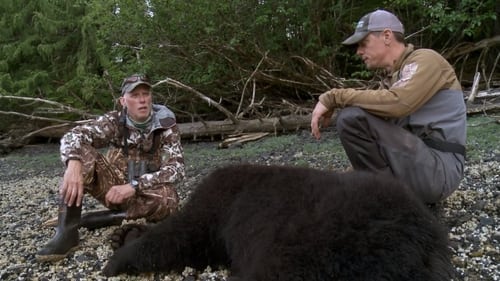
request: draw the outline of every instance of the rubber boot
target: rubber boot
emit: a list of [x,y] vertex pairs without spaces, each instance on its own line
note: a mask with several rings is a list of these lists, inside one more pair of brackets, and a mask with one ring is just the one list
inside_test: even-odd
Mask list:
[[108,210],[103,210],[99,211],[96,211],[83,214],[80,221],[80,227],[84,227],[90,230],[92,230],[104,227],[116,225],[121,225],[122,221],[126,218],[126,212],[122,211]]
[[79,241],[79,235],[78,230],[80,222],[82,207],[73,206],[69,207],[62,203],[59,208],[58,219],[58,223],[55,236],[36,254],[36,259],[43,262],[48,261],[57,261],[64,258],[78,247]]
[[[90,230],[93,230],[107,226],[120,225],[125,218],[126,220],[126,212],[122,211],[110,210],[101,210],[97,211],[94,211],[81,214],[80,227],[84,227]],[[42,223],[41,227],[56,227],[58,224],[58,217],[54,217]]]

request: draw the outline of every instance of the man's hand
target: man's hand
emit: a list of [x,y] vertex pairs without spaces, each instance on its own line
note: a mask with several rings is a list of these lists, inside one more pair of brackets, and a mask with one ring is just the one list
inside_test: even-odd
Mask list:
[[320,121],[321,123],[321,127],[325,127],[329,126],[333,112],[333,110],[330,110],[326,107],[320,102],[318,102],[315,107],[312,114],[311,125],[311,132],[313,136],[317,139],[320,139],[321,134],[320,131]]
[[83,182],[82,167],[82,163],[78,160],[69,160],[67,167],[64,174],[63,179],[59,192],[64,201],[67,206],[72,206],[74,203],[76,206],[80,206],[83,198],[84,192]]
[[123,185],[118,185],[112,186],[108,192],[106,194],[105,198],[106,204],[108,207],[112,204],[120,204],[124,203],[127,199],[135,195],[136,190],[129,184],[128,183]]

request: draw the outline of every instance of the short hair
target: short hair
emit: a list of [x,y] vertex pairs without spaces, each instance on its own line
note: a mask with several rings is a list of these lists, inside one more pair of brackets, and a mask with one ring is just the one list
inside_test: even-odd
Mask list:
[[402,43],[406,45],[406,42],[405,38],[403,34],[399,32],[393,32],[394,36],[394,37],[398,43],[399,42]]
[[[403,34],[399,32],[394,32],[393,30],[394,37],[396,40],[398,42],[406,45],[406,43],[405,39],[404,34]],[[378,37],[379,36],[384,32],[382,31],[374,31],[369,33],[372,34]]]

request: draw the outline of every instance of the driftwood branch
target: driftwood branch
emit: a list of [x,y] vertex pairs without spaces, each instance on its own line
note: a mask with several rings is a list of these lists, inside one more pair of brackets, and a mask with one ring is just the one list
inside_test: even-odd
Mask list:
[[252,133],[240,134],[230,135],[225,139],[221,142],[219,143],[218,148],[240,147],[243,143],[260,139],[270,134],[268,132],[264,133],[258,132],[256,133]]
[[68,122],[67,120],[63,120],[55,118],[51,118],[38,116],[30,115],[17,112],[9,111],[0,111],[0,115],[4,115],[17,116],[22,117],[29,120],[33,120],[46,121],[60,123],[64,123]]
[[465,44],[460,45],[452,49],[444,54],[444,57],[449,60],[452,59],[468,54],[475,51],[480,50],[494,46],[499,45],[500,45],[500,35],[489,38],[488,38],[475,43]]
[[[443,56],[450,61],[454,61],[454,65],[458,65],[460,61],[461,63],[459,78],[462,80],[464,72],[468,69],[470,64],[466,62],[470,59],[476,59],[476,68],[474,72],[480,72],[486,84],[486,89],[490,89],[494,84],[492,80],[497,76],[497,66],[500,59],[500,55],[497,50],[500,45],[500,35],[490,38],[488,38],[475,43],[463,43],[443,52]],[[497,56],[493,62],[491,59],[491,55]],[[480,51],[478,58],[476,58],[476,51]]]
[[489,111],[495,111],[500,110],[500,102],[496,103],[493,103],[485,101],[481,104],[472,104],[467,107],[467,114],[485,113]]
[[476,75],[475,73],[472,89],[470,95],[468,96],[467,103],[469,104],[473,103],[477,93],[479,84],[480,76],[481,78],[480,72],[476,72]]
[[255,98],[255,81],[253,78],[254,76],[257,72],[259,68],[267,56],[268,52],[267,51],[259,62],[255,69],[248,78],[245,83],[243,88],[240,100],[240,102],[237,109],[236,114],[238,116],[241,110],[242,104],[244,100],[245,92],[248,84],[250,80],[253,80],[254,81],[253,86],[252,97],[251,101],[252,101],[249,106],[249,107],[253,106],[253,105]]
[[226,115],[226,117],[230,119],[233,123],[233,124],[237,124],[239,121],[232,113],[218,103],[213,100],[205,95],[194,89],[193,88],[173,79],[169,78],[160,81],[154,84],[153,87],[154,87],[160,84],[166,83],[180,89],[186,90],[192,93],[193,93],[211,106],[213,106]]
[[[255,101],[256,96],[252,96],[252,101],[245,109],[236,116],[220,104],[193,88],[171,78],[167,78],[152,85],[155,86],[164,83],[189,92],[216,108],[226,116],[227,120],[215,121],[209,121],[201,120],[197,122],[178,124],[181,132],[181,137],[187,139],[215,138],[220,139],[237,134],[245,134],[235,143],[240,143],[247,139],[249,134],[270,134],[305,129],[309,129],[311,108],[307,105],[294,103],[283,98],[278,103],[275,98],[268,101],[264,95],[260,101]],[[89,121],[90,117],[94,118],[96,115],[53,101],[36,98],[0,95],[0,99],[12,99],[34,104],[39,103],[46,104],[49,112],[43,112],[45,116],[39,116],[41,107],[37,106],[37,111],[30,114],[11,111],[0,111],[0,115],[11,115],[34,121],[43,121],[42,124],[49,124],[45,127],[21,128],[13,134],[0,136],[0,151],[5,147],[18,147],[28,143],[36,137],[52,139],[60,138],[68,130],[75,126]],[[477,91],[477,81],[467,101],[467,114],[483,113],[500,109],[500,102],[497,102],[499,94],[493,90],[483,91]],[[330,72],[306,58],[296,57],[315,73],[314,82],[326,89],[333,80],[336,85],[343,85],[345,81],[341,79],[336,79]],[[278,66],[278,63],[269,59],[264,55],[261,60],[262,64],[257,65],[246,81],[245,88],[250,83],[255,85],[255,81],[262,81],[262,78],[289,84],[304,83],[304,81],[296,81],[279,78],[261,69],[265,63]],[[48,113],[74,113],[84,117],[84,120],[74,122],[61,119],[46,117]],[[262,112],[265,107],[273,109],[268,112]],[[250,120],[243,120],[242,115],[252,119]],[[479,74],[475,80],[479,81]],[[41,124],[34,124],[35,127]]]
[[290,116],[277,117],[249,120],[240,120],[239,123],[235,124],[228,120],[218,121],[212,121],[188,123],[184,123],[178,124],[181,135],[184,138],[190,138],[194,140],[201,138],[220,136],[220,138],[230,135],[241,133],[270,132],[277,134],[281,132],[292,131],[307,128],[309,128],[311,116],[309,115],[288,115]]
[[[16,96],[4,95],[0,94],[0,99],[5,99],[18,100],[31,102],[42,103],[50,105],[55,107],[67,113],[75,113],[85,118],[93,118],[97,116],[98,115],[91,114],[87,112],[71,107],[57,102],[39,98]],[[28,115],[27,115],[23,117],[30,116]],[[52,120],[47,120],[50,121],[54,121]],[[63,121],[66,122],[68,121]]]

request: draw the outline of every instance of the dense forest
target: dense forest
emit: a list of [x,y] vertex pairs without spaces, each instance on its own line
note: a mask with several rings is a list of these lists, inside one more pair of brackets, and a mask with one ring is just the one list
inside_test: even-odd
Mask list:
[[166,104],[175,111],[180,123],[224,119],[228,117],[213,104],[227,110],[238,119],[266,118],[294,113],[305,114],[318,95],[332,87],[377,87],[381,73],[367,71],[352,49],[341,45],[342,40],[351,34],[358,19],[363,15],[377,8],[383,8],[396,13],[405,25],[407,41],[417,46],[436,49],[453,64],[464,88],[471,87],[476,72],[482,74],[478,85],[485,90],[500,87],[499,55],[500,45],[500,2],[495,0],[460,0],[448,1],[426,0],[351,1],[315,0],[241,0],[221,1],[199,0],[115,0],[111,1],[95,0],[0,0],[0,135],[0,139],[20,133],[20,128],[33,130],[61,122],[84,120],[113,108],[123,77],[133,73],[145,73],[155,82],[154,93],[156,102]]

